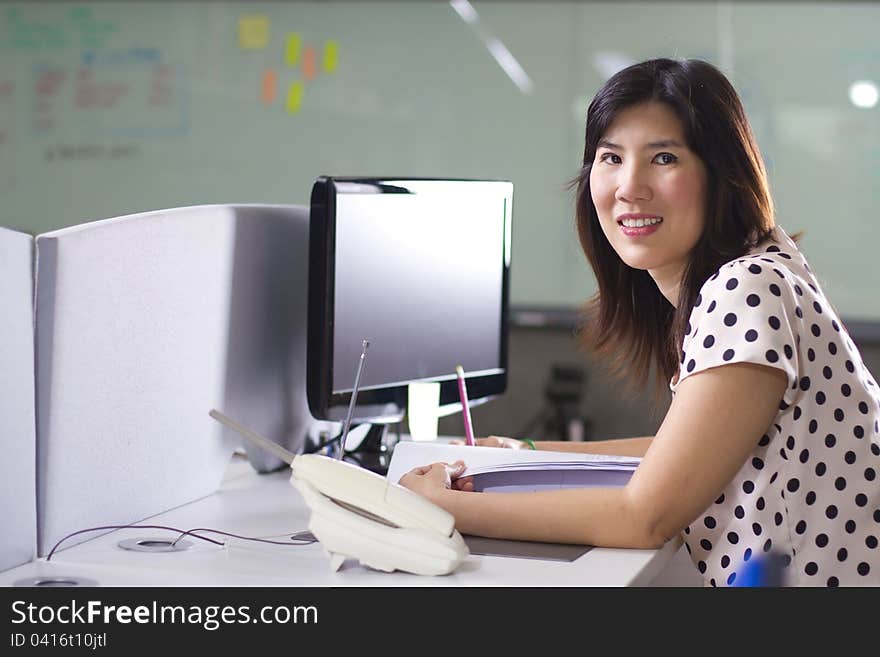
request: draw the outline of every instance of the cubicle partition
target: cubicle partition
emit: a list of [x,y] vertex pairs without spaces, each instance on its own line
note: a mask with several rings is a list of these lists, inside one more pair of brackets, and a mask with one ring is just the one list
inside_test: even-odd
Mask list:
[[[303,207],[214,205],[172,209],[107,219],[45,234],[37,237],[36,329],[38,534],[39,555],[44,556],[66,535],[93,527],[133,523],[207,495],[217,490],[232,451],[241,442],[208,416],[210,408],[223,409],[295,450],[310,427],[300,366],[304,374],[305,335],[296,333],[297,321],[305,319],[306,260],[296,255],[307,247],[301,241],[308,214]],[[251,460],[258,471],[277,465],[254,453]],[[95,535],[80,534],[63,545],[69,546]]]
[[0,528],[0,571],[25,563],[34,557],[36,546],[34,371],[33,352],[33,236],[0,228]]

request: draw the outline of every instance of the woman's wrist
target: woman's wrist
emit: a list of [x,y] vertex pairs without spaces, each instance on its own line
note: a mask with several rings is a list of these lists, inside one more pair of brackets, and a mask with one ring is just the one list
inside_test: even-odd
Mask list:
[[520,439],[528,448],[532,450],[536,450],[537,449],[535,444],[533,440],[526,438],[522,439]]
[[428,499],[433,503],[438,506],[451,513],[450,507],[456,496],[461,492],[454,489],[448,488],[444,488],[437,491]]

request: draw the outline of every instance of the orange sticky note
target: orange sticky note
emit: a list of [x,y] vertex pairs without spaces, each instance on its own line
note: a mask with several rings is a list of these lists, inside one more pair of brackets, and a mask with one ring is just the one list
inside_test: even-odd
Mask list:
[[303,57],[303,75],[308,82],[315,77],[317,73],[317,66],[315,49],[311,47],[304,48]]
[[270,68],[263,73],[261,95],[261,101],[265,104],[270,104],[275,101],[277,88],[277,75],[275,71]]

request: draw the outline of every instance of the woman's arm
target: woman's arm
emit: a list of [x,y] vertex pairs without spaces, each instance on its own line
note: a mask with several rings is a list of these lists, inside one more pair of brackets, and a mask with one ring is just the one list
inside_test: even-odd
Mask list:
[[578,488],[528,493],[474,493],[447,488],[442,479],[447,477],[445,466],[423,473],[409,472],[400,483],[422,494],[453,514],[460,532],[491,537],[586,544],[607,547],[656,548],[675,535],[708,508],[746,460],[777,413],[786,385],[785,375],[780,370],[749,364],[731,364],[695,374],[681,382],[665,419],[628,484],[620,488]]
[[[560,441],[533,441],[537,450],[547,450],[591,454],[601,454],[643,457],[654,437],[639,437],[637,438],[611,439],[607,440],[582,442]],[[488,436],[490,437],[477,439],[476,443],[481,446],[521,449],[528,449],[524,440],[500,436]],[[456,439],[450,443],[464,445],[464,440]]]
[[632,456],[643,457],[650,446],[653,436],[639,437],[578,442],[564,441],[535,441],[536,448],[540,450],[547,450],[593,454],[602,454],[624,456]]

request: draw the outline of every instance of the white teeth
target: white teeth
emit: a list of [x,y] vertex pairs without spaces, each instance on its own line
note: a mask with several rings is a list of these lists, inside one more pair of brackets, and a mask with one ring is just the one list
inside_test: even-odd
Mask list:
[[662,222],[662,218],[658,217],[651,217],[653,218],[641,219],[625,219],[620,222],[625,227],[635,228],[658,224]]

